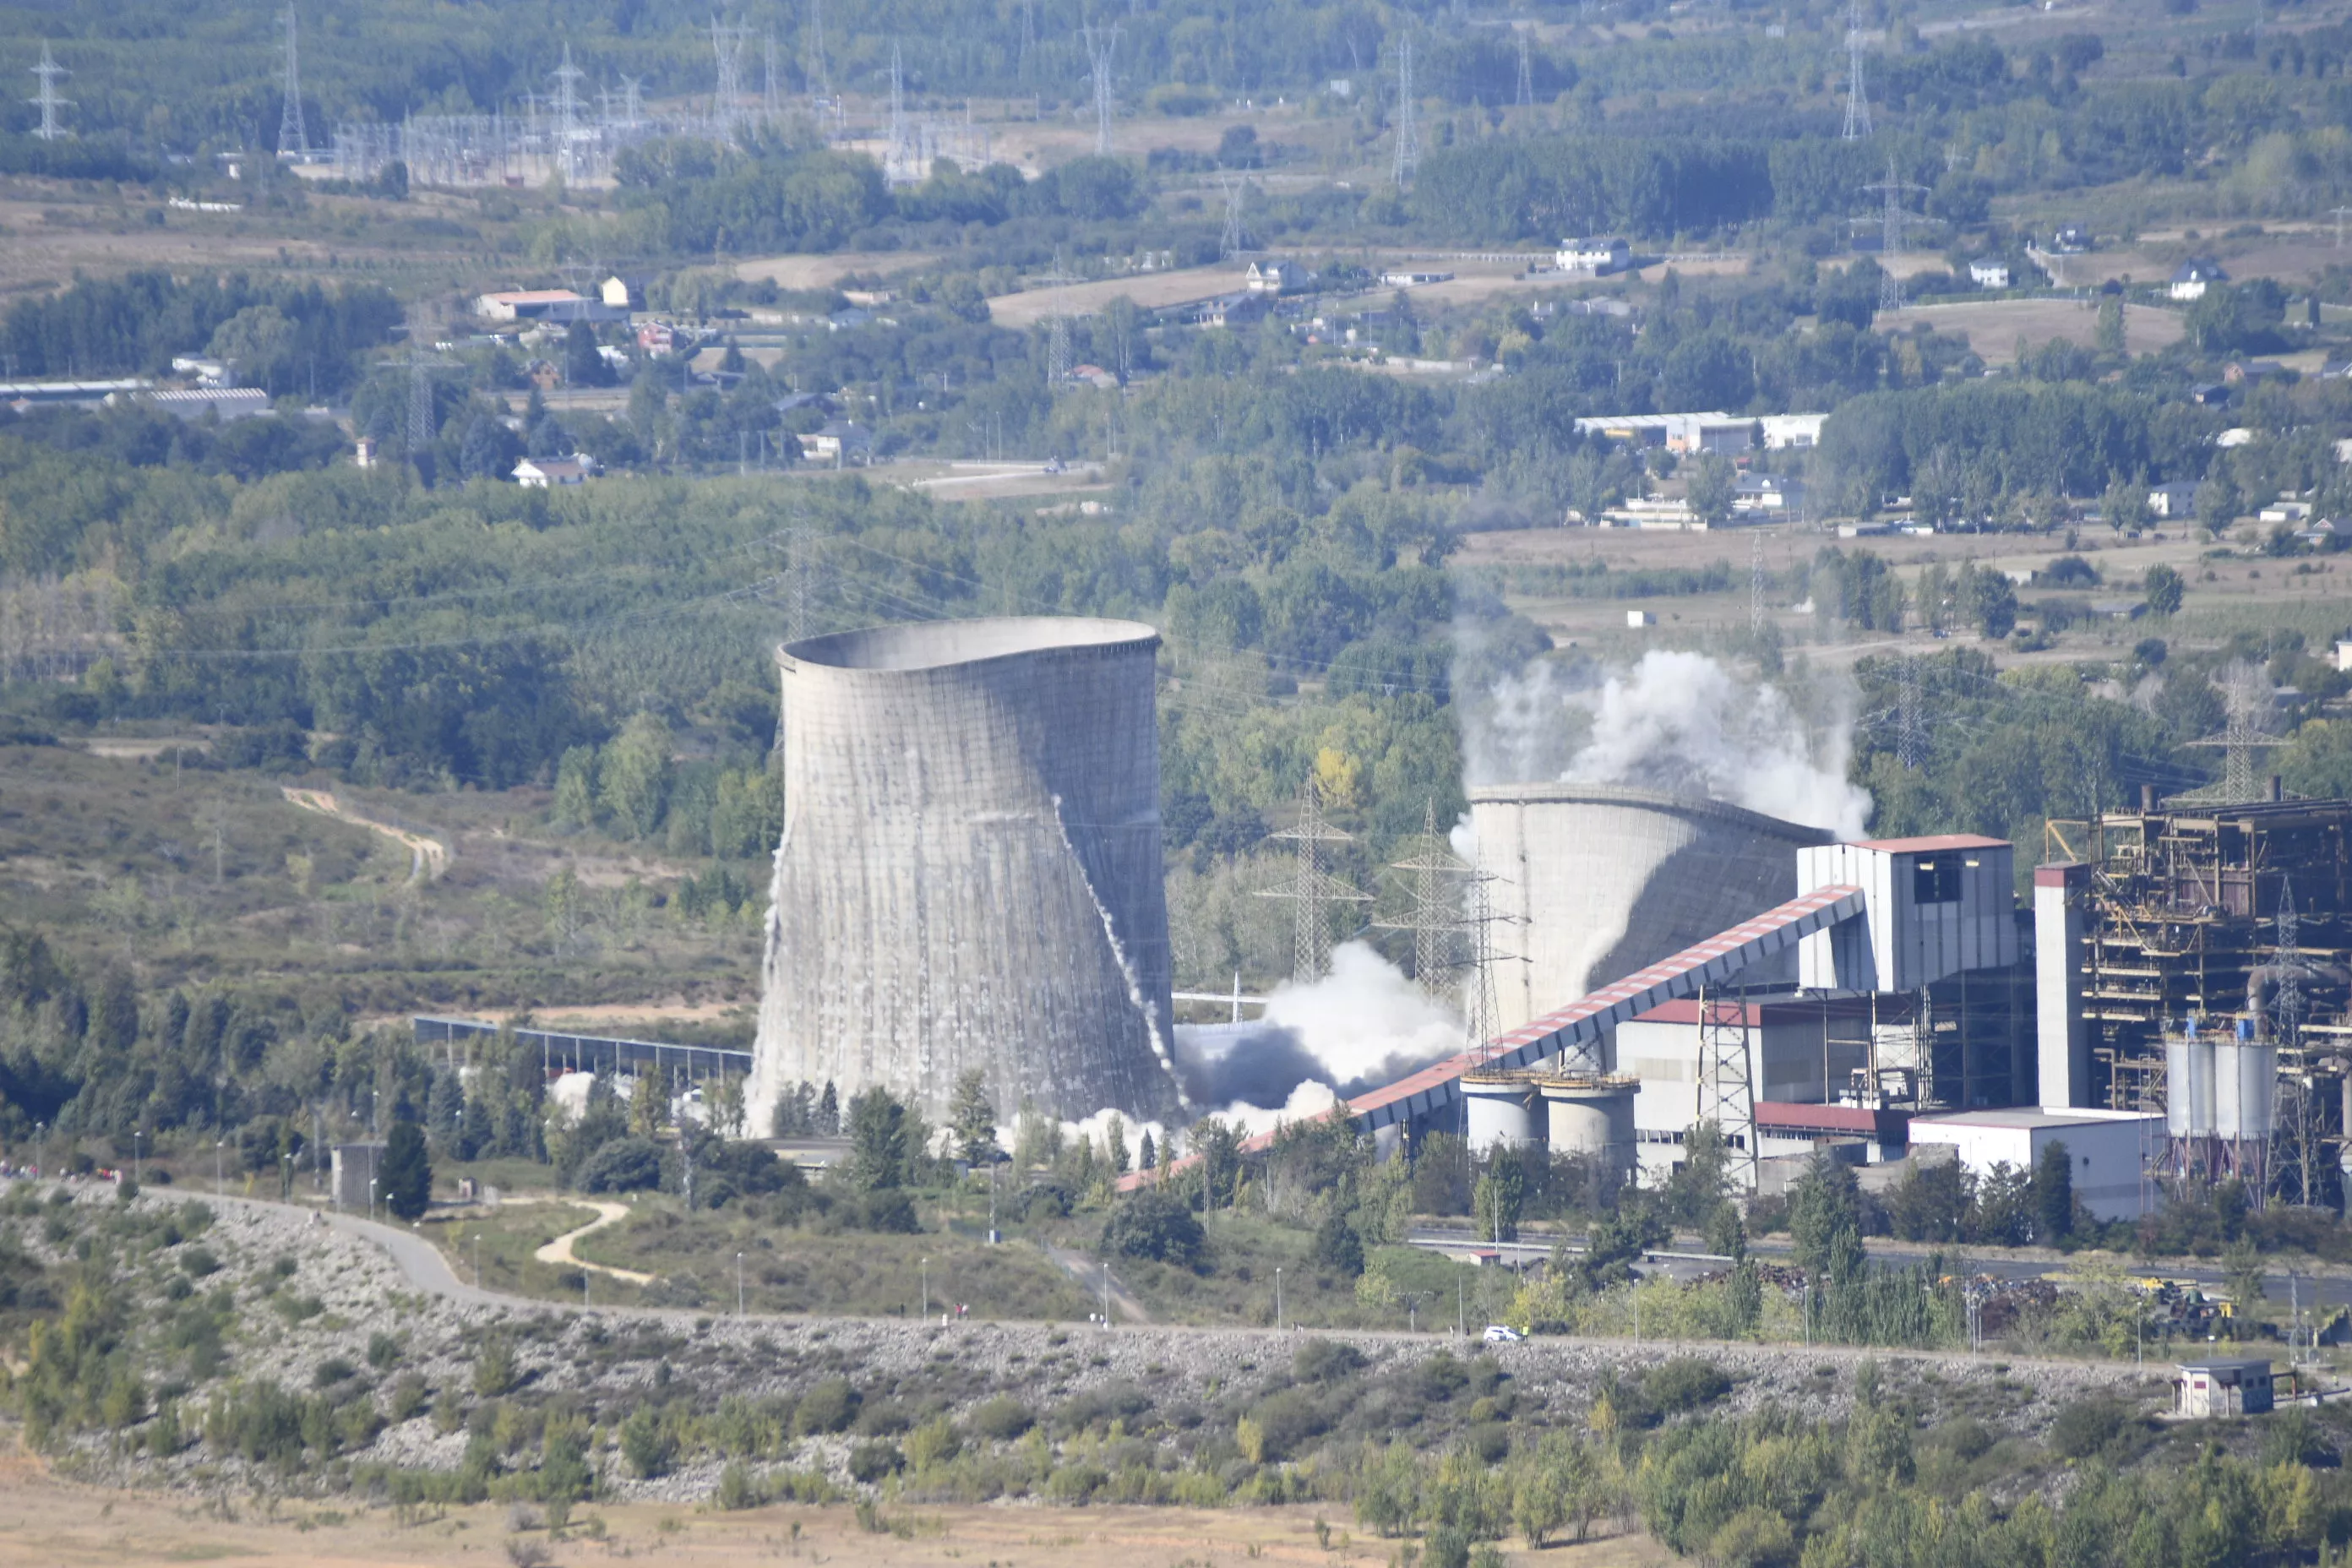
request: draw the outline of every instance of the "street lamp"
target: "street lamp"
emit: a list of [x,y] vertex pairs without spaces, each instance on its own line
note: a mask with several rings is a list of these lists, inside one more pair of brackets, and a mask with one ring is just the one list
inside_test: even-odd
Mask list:
[[216,1139],[215,1147],[215,1190],[216,1197],[222,1194],[224,1189],[222,1165],[225,1140]]
[[1283,1307],[1281,1287],[1283,1270],[1281,1267],[1277,1266],[1275,1272],[1275,1302],[1276,1310],[1276,1327],[1279,1331],[1283,1325]]
[[738,1251],[735,1255],[738,1291],[738,1315],[740,1319],[745,1316],[743,1266],[743,1252]]
[[481,1289],[481,1279],[479,1251],[480,1235],[478,1230],[471,1237],[474,1269],[474,1280],[475,1287],[478,1291]]
[[373,1213],[376,1202],[377,1178],[371,1176],[369,1183],[369,1204],[368,1217],[370,1221],[373,1222]]
[[281,1153],[281,1203],[290,1199],[293,1163],[295,1157],[291,1151]]
[[920,1259],[922,1307],[922,1316],[928,1320],[928,1256]]
[[133,1181],[134,1186],[138,1184],[143,1171],[142,1161],[142,1145],[144,1132],[141,1130],[134,1129],[134,1171]]

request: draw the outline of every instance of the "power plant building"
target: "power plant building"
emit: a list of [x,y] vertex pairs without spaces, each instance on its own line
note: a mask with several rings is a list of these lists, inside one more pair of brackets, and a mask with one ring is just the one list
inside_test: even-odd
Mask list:
[[1021,617],[892,626],[812,638],[780,649],[786,816],[774,866],[760,1020],[748,1100],[753,1126],[764,1129],[787,1085],[833,1083],[843,1100],[883,1087],[943,1121],[960,1076],[976,1068],[1003,1119],[1024,1107],[1071,1121],[1111,1107],[1140,1119],[1173,1121],[1182,1106],[1171,1059],[1171,958],[1163,889],[1153,629],[1127,621]]

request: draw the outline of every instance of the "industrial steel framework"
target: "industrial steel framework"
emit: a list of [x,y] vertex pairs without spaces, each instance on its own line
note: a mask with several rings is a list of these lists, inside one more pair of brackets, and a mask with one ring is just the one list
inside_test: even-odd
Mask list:
[[1257,896],[1291,900],[1294,905],[1294,980],[1303,984],[1318,981],[1329,973],[1330,942],[1328,910],[1333,903],[1369,902],[1370,897],[1326,869],[1325,847],[1352,840],[1351,836],[1324,821],[1319,786],[1311,773],[1302,786],[1298,819],[1293,826],[1275,832],[1270,837],[1297,845],[1292,876],[1287,885],[1260,890]]
[[1755,1191],[1758,1173],[1753,1050],[1745,994],[1727,992],[1720,986],[1706,986],[1698,992],[1698,1121],[1714,1122],[1724,1139],[1727,1152],[1727,1170],[1740,1192]]

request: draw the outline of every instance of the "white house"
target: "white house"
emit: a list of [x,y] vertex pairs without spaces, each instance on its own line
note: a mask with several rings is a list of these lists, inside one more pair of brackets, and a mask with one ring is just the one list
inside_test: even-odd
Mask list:
[[2011,270],[2005,262],[1995,260],[1979,260],[1969,263],[1969,277],[1978,287],[1989,289],[2008,289],[2011,285]]
[[1293,261],[1252,262],[1244,274],[1244,289],[1249,294],[1277,295],[1304,288],[1307,277],[1303,267]]
[[2210,285],[2227,280],[2226,273],[2217,265],[2208,260],[2192,259],[2184,262],[2172,275],[2168,286],[2169,298],[2177,301],[2192,301],[2201,298]]
[[2137,1218],[2156,1201],[2142,1177],[2147,1153],[2166,1137],[2162,1113],[2147,1114],[2087,1108],[2022,1108],[1977,1110],[1914,1118],[1908,1131],[1912,1144],[1942,1143],[1953,1145],[1963,1166],[1982,1179],[1997,1164],[2030,1173],[2049,1146],[2063,1143],[2070,1160],[2073,1192],[2094,1215],[2104,1221]]
[[517,320],[540,318],[557,307],[569,307],[587,303],[583,296],[571,289],[549,289],[545,290],[513,290],[491,292],[477,297],[474,303],[476,315],[495,320]]
[[2159,519],[2177,520],[2193,517],[2197,485],[2188,481],[2174,481],[2149,487],[2148,502],[2151,512]]
[[567,458],[524,458],[512,469],[512,478],[521,487],[543,489],[579,485],[594,477],[598,470],[594,459],[584,453]]
[[1563,272],[1580,272],[1597,276],[1624,269],[1630,263],[1630,246],[1623,237],[1563,239],[1556,250],[1554,264],[1557,270]]

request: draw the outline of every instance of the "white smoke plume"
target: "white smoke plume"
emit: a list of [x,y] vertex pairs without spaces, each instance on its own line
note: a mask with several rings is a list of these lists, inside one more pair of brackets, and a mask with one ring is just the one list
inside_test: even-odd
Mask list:
[[1632,785],[1725,801],[1777,817],[1833,831],[1842,838],[1859,837],[1868,819],[1872,798],[1845,777],[1851,733],[1844,722],[1831,726],[1816,743],[1786,696],[1773,685],[1742,679],[1713,658],[1691,652],[1651,651],[1629,673],[1610,675],[1598,689],[1572,699],[1592,716],[1590,737],[1561,775],[1570,781]]
[[1466,780],[1473,784],[1526,783],[1547,779],[1637,787],[1717,800],[1853,837],[1863,833],[1872,806],[1870,795],[1844,777],[1852,749],[1850,725],[1842,716],[1815,732],[1781,688],[1742,675],[1712,656],[1657,649],[1631,666],[1603,672],[1591,665],[1580,670],[1544,659],[1496,675],[1465,696],[1457,689]]
[[1270,993],[1264,1018],[1234,1026],[1178,1026],[1178,1062],[1191,1101],[1255,1133],[1324,1113],[1341,1098],[1389,1081],[1463,1048],[1462,1022],[1451,1010],[1427,998],[1410,979],[1367,943],[1349,942],[1334,948],[1330,975],[1311,984],[1283,982]]

